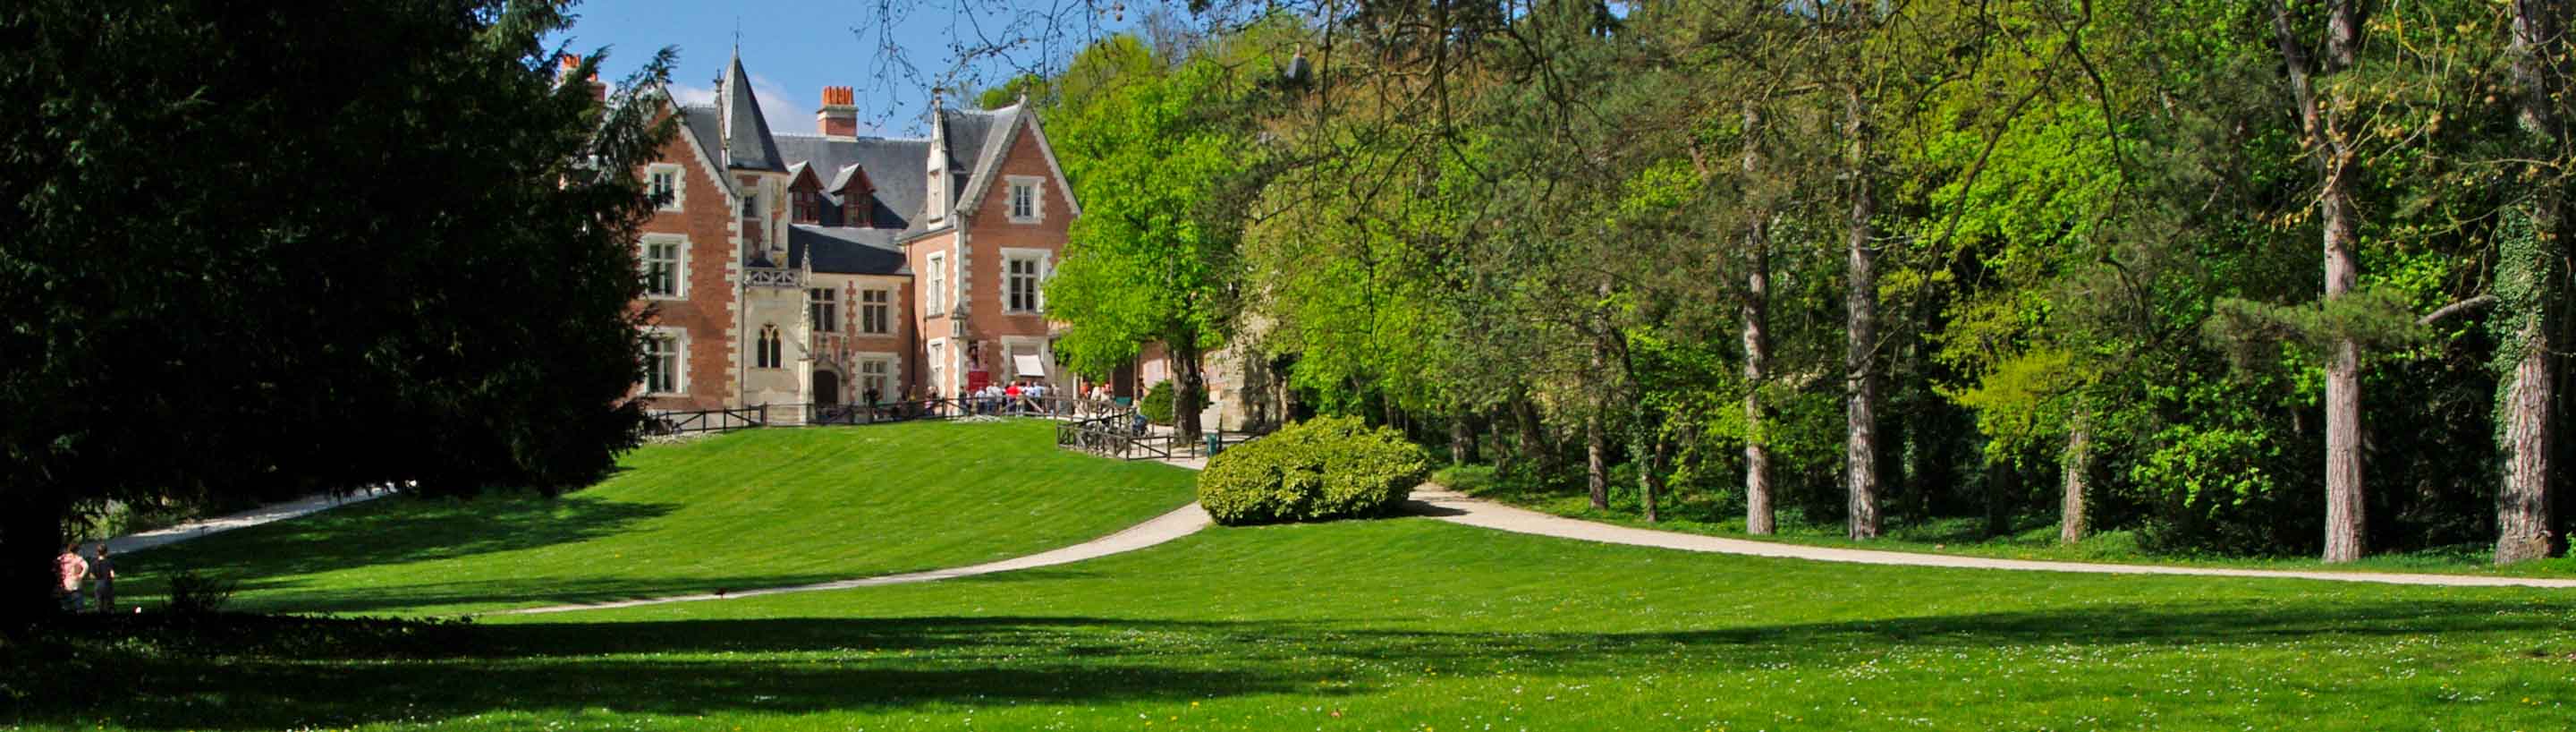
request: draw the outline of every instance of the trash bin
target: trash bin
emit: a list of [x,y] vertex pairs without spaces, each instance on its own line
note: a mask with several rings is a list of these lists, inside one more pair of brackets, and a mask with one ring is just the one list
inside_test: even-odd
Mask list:
[[1222,451],[1224,447],[1221,434],[1216,432],[1209,432],[1204,437],[1206,444],[1206,456],[1213,457]]

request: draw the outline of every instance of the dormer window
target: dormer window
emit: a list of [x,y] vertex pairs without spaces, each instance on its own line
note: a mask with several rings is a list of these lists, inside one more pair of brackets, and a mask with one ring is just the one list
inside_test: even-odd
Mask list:
[[815,224],[819,223],[823,200],[819,192],[808,188],[800,188],[792,193],[794,221],[798,224]]
[[871,200],[863,195],[855,193],[845,193],[843,206],[844,226],[873,228]]

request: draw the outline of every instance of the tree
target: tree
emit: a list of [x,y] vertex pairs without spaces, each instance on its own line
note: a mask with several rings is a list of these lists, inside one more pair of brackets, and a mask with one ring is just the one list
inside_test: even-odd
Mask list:
[[[2327,0],[2323,58],[2312,58],[2296,27],[2287,0],[2273,0],[2274,29],[2292,90],[2295,110],[2321,182],[2315,205],[2323,230],[2325,299],[2330,303],[2351,293],[2357,281],[2356,240],[2359,221],[2352,190],[2360,164],[2345,117],[2353,105],[2342,85],[2329,85],[2326,99],[2318,98],[2318,80],[2355,67],[2364,27],[2359,0]],[[2324,560],[2349,563],[2365,553],[2366,508],[2361,457],[2360,351],[2357,341],[2345,337],[2332,345],[2326,376],[2326,485],[2327,509]]]
[[0,153],[14,162],[0,181],[0,227],[10,231],[0,255],[0,397],[0,596],[0,619],[22,622],[51,610],[43,580],[67,519],[113,502],[189,501],[216,496],[268,497],[404,480],[449,493],[514,482],[555,489],[595,478],[633,441],[641,411],[624,399],[640,373],[634,299],[640,292],[631,238],[653,204],[630,170],[653,157],[668,131],[642,93],[669,65],[666,50],[605,107],[586,83],[597,56],[557,77],[556,53],[540,39],[570,22],[558,4],[419,0],[339,6],[292,14],[220,3],[36,2],[0,10],[0,90],[31,105],[0,133]]
[[2505,469],[2497,497],[2495,564],[2508,564],[2546,556],[2551,548],[2551,482],[2558,479],[2553,453],[2558,438],[2559,368],[2557,351],[2562,348],[2567,294],[2565,196],[2565,172],[2557,167],[2568,159],[2566,118],[2563,100],[2570,47],[2566,34],[2567,7],[2562,0],[2514,0],[2509,24],[2511,72],[2519,134],[2520,179],[2532,183],[2527,198],[2507,211],[2508,230],[2500,236],[2497,286],[2505,315],[2497,323],[2501,345],[2497,360],[2505,382],[2497,396],[2498,441]]
[[[1222,344],[1236,309],[1246,176],[1253,170],[1245,155],[1249,134],[1232,110],[1249,87],[1218,64],[1197,60],[1168,75],[1128,80],[1086,107],[1074,111],[1063,132],[1066,171],[1080,199],[1090,204],[1074,224],[1057,273],[1046,285],[1049,315],[1071,327],[1057,346],[1075,370],[1100,375],[1136,357],[1145,342],[1161,343],[1172,362],[1178,403],[1195,405],[1205,399],[1200,355]],[[1197,410],[1180,410],[1176,426],[1185,439],[1196,439],[1202,430]]]

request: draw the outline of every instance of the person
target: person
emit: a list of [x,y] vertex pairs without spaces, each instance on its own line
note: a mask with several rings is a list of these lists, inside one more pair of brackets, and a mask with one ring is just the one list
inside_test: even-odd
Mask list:
[[96,607],[101,612],[111,613],[115,611],[115,571],[109,548],[105,542],[95,544],[93,553],[96,558],[88,564],[87,573],[92,580]]
[[77,541],[66,544],[61,553],[55,560],[58,583],[56,589],[61,608],[66,612],[77,612],[81,610],[83,601],[82,583],[88,572],[88,565],[78,552],[79,546]]
[[1025,412],[1025,405],[1024,398],[1025,392],[1020,381],[1012,381],[1004,391],[1005,403],[1008,407],[1007,412],[1013,414],[1020,414]]

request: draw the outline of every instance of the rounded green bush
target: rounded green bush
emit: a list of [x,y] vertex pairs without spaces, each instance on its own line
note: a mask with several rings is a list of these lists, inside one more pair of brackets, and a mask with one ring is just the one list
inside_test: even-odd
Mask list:
[[1432,464],[1428,454],[1392,429],[1372,429],[1355,417],[1326,417],[1290,425],[1269,436],[1236,446],[1217,455],[1200,475],[1196,486],[1200,504],[1219,524],[1242,525],[1381,516],[1393,512],[1411,490],[1426,477]]

